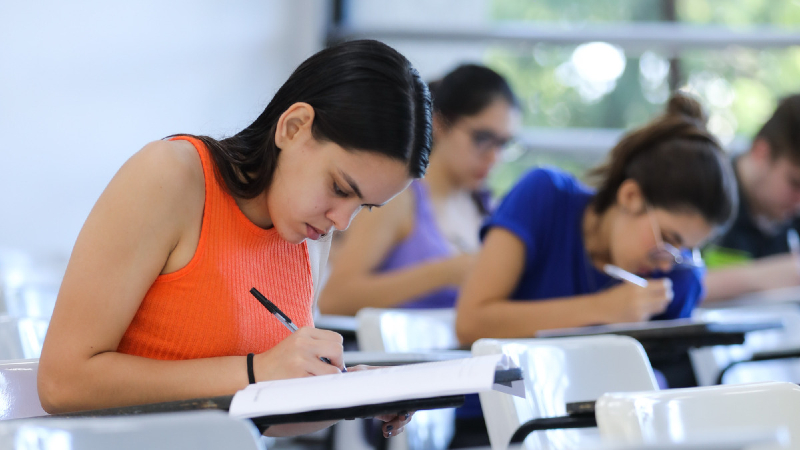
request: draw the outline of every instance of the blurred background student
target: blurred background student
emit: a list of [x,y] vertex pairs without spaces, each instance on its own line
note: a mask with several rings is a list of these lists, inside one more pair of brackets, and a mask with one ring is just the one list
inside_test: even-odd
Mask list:
[[715,243],[704,250],[703,255],[709,268],[706,279],[707,301],[721,300],[760,290],[800,285],[800,241],[797,234],[800,224],[798,217],[800,210],[800,94],[785,97],[754,138],[748,151],[734,158],[733,165],[736,176],[740,202],[738,214],[730,227]]
[[484,187],[486,178],[502,151],[512,139],[520,121],[519,104],[504,77],[486,67],[468,64],[459,66],[440,80],[430,84],[434,104],[433,147],[429,169],[424,179],[413,182],[410,187],[391,202],[356,218],[346,235],[358,235],[359,239],[345,239],[336,250],[332,270],[319,300],[320,313],[353,315],[363,307],[445,308],[453,306],[460,286],[479,247],[478,230],[489,209],[488,193]]
[[[737,201],[734,174],[716,139],[706,130],[700,104],[678,93],[670,99],[665,113],[643,127],[628,133],[610,153],[607,163],[590,172],[598,186],[594,191],[558,169],[536,168],[521,179],[482,228],[483,245],[477,263],[463,287],[457,306],[457,335],[464,345],[483,337],[500,338],[533,337],[539,330],[633,321],[687,317],[702,297],[702,268],[694,267],[691,249],[702,244],[735,215]],[[603,272],[607,263],[649,279],[646,288],[618,280]]]

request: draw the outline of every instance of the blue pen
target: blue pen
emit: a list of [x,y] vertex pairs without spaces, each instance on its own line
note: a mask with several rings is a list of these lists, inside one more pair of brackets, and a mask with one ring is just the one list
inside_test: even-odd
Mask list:
[[[293,333],[298,330],[298,328],[287,315],[280,310],[276,305],[269,300],[254,287],[249,291],[263,306],[285,326]],[[320,360],[328,364],[333,364],[327,357],[320,357]],[[346,367],[341,372],[347,372]]]

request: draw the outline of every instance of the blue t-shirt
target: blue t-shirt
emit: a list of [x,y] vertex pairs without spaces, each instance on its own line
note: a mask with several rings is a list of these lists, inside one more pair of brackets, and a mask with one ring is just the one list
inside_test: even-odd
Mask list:
[[[596,293],[621,282],[598,270],[592,265],[584,245],[582,233],[582,221],[583,215],[594,194],[592,190],[578,182],[572,175],[550,168],[538,168],[527,173],[506,196],[493,215],[485,222],[480,231],[482,240],[491,227],[502,227],[516,235],[525,245],[525,266],[519,283],[511,296],[512,300],[540,300]],[[672,280],[674,297],[665,312],[652,319],[671,319],[689,317],[703,295],[702,279],[703,273],[702,269],[676,266],[670,273],[650,273],[651,279],[666,276]]]

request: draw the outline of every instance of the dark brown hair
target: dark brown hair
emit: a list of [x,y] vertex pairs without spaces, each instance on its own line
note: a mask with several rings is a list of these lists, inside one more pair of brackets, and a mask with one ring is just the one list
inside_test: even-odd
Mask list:
[[502,99],[515,109],[519,109],[519,102],[505,78],[493,70],[485,66],[473,64],[462,64],[457,67],[440,79],[429,83],[433,104],[433,113],[442,118],[448,125],[456,122],[459,118],[478,114],[491,104],[495,99]]
[[611,151],[606,163],[589,171],[588,176],[599,187],[591,205],[599,215],[616,203],[617,190],[625,180],[632,179],[638,183],[648,205],[674,211],[685,211],[698,212],[710,225],[725,226],[734,217],[738,203],[736,183],[729,161],[719,144],[706,128],[704,115],[698,102],[684,94],[676,93],[669,100],[665,113],[641,128],[628,132]]
[[756,135],[756,139],[761,138],[765,140],[769,143],[773,160],[779,157],[788,157],[795,165],[800,165],[800,93],[783,98],[780,102],[774,113],[762,127]]
[[214,160],[219,175],[230,193],[241,198],[254,198],[270,186],[277,163],[280,150],[275,143],[276,126],[281,115],[294,103],[305,102],[314,108],[315,115],[311,130],[315,139],[332,142],[350,151],[375,152],[406,163],[411,177],[421,178],[426,171],[431,145],[431,101],[427,86],[407,59],[391,47],[375,40],[357,40],[338,44],[320,51],[303,62],[280,88],[259,117],[249,126],[233,136],[220,140],[205,136],[197,136],[208,148]]

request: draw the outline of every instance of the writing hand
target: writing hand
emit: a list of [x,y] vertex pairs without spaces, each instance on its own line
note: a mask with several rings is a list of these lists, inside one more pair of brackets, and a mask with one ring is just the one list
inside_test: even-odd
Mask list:
[[[337,333],[327,330],[322,330],[311,327],[303,327],[296,331],[273,348],[254,357],[254,371],[257,381],[294,378],[340,373],[343,368],[343,337]],[[329,364],[321,360],[323,357],[329,359],[331,363]]]
[[615,322],[635,322],[647,320],[651,317],[664,311],[673,299],[672,282],[669,278],[648,280],[648,287],[642,287],[627,283],[622,283],[607,290],[602,293],[605,299],[605,305]]

